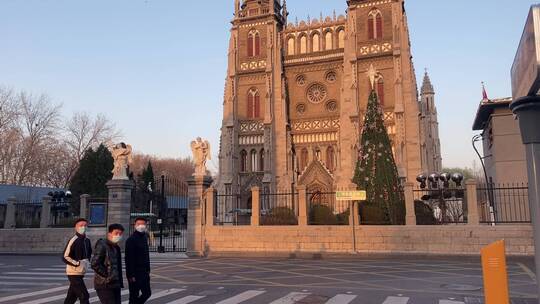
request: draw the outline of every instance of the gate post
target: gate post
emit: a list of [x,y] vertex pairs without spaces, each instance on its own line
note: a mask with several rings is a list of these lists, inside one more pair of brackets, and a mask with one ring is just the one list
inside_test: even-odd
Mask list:
[[304,185],[300,185],[296,187],[299,194],[298,205],[299,203],[298,210],[299,214],[298,215],[298,225],[301,226],[307,226],[308,224],[308,214],[307,189]]
[[121,224],[126,230],[126,232],[129,232],[130,225],[131,205],[131,200],[132,190],[134,189],[135,185],[133,181],[124,179],[114,179],[107,182],[108,192],[107,221],[107,225],[115,223]]
[[42,209],[40,223],[40,228],[48,228],[50,224],[51,210],[51,206],[52,198],[49,196],[44,196],[42,199]]
[[252,198],[252,205],[251,226],[259,226],[260,222],[260,188],[258,187],[253,187],[251,188]]
[[404,186],[405,208],[406,206],[406,225],[409,226],[414,226],[417,224],[416,221],[415,205],[414,196],[414,183],[410,182],[406,182]]
[[214,225],[214,210],[215,194],[216,196],[215,189],[211,187],[207,189],[205,202],[206,202],[205,210],[206,214],[205,225],[210,227]]
[[203,223],[202,216],[203,216],[202,209],[202,205],[205,199],[204,196],[205,191],[209,188],[213,181],[212,176],[200,175],[194,175],[187,181],[188,185],[188,196],[189,200],[188,209],[187,243],[187,254],[190,256],[203,256],[203,248],[202,227]]
[[467,221],[468,225],[480,225],[479,218],[478,208],[477,191],[477,183],[475,179],[471,179],[466,181],[465,185],[466,185],[466,196],[467,212],[468,212],[467,217]]
[[6,212],[5,216],[4,227],[2,228],[9,229],[16,228],[16,208],[17,198],[13,197],[9,197],[7,200]]

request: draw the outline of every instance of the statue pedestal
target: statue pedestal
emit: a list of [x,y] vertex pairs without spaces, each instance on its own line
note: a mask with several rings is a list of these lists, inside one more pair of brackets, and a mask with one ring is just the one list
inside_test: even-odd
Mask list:
[[123,225],[126,230],[126,235],[129,230],[131,207],[131,195],[135,185],[133,181],[121,179],[113,179],[106,184],[109,191],[107,213],[107,225],[115,223]]
[[211,185],[213,181],[212,177],[208,176],[193,176],[187,181],[188,185],[188,195],[189,199],[188,210],[187,243],[187,256],[204,256],[204,249],[202,233],[203,217],[204,194]]

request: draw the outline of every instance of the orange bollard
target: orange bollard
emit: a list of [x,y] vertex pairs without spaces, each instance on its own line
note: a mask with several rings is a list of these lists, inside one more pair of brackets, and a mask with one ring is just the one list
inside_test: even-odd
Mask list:
[[485,304],[509,304],[509,296],[508,281],[505,248],[505,244],[504,240],[501,240],[485,247],[481,251],[484,285]]

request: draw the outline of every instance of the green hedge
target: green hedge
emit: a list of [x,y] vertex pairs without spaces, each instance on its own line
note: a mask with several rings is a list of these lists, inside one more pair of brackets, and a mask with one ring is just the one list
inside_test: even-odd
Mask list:
[[392,223],[389,219],[389,215],[385,212],[384,208],[379,205],[369,202],[363,202],[365,203],[360,203],[359,207],[360,217],[360,223],[363,225],[389,225]]
[[348,225],[349,221],[350,211],[348,210],[344,212],[338,214],[334,214],[332,209],[326,205],[320,204],[316,204],[311,206],[309,214],[309,225]]
[[297,217],[295,213],[292,209],[285,207],[277,207],[270,210],[268,215],[261,216],[260,223],[262,225],[297,225],[298,223]]

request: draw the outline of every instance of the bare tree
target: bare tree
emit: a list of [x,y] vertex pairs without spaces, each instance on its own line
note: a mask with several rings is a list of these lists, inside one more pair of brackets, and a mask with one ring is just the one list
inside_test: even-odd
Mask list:
[[191,158],[162,158],[155,156],[139,153],[135,153],[133,157],[133,162],[131,166],[131,170],[135,175],[139,175],[147,166],[148,162],[152,163],[153,170],[156,177],[163,175],[173,178],[179,181],[186,181],[190,177],[191,177],[195,170],[194,164]]

